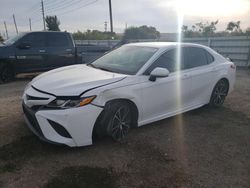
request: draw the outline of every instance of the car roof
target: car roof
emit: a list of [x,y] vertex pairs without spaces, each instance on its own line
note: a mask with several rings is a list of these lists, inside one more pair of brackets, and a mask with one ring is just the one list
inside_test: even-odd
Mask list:
[[69,32],[59,31],[32,31],[28,32],[19,32],[23,34],[36,33],[67,33]]
[[205,48],[207,47],[199,44],[189,43],[170,42],[141,42],[139,43],[131,43],[126,45],[131,46],[135,46],[148,47],[159,48],[163,48],[176,47],[178,45],[185,46],[196,47],[200,47]]

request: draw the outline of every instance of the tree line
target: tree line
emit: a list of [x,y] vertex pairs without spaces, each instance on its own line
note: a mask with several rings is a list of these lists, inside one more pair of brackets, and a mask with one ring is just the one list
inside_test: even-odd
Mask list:
[[[124,41],[128,40],[145,39],[160,39],[160,33],[155,27],[143,25],[142,26],[136,27],[134,26],[127,28],[122,36],[115,33],[99,31],[100,30],[91,30],[87,29],[86,31],[82,31],[78,30],[78,31],[71,34],[75,40],[103,40],[118,39]],[[241,21],[235,21],[237,22],[232,21],[228,23],[224,31],[216,31],[217,29],[216,27],[219,22],[218,20],[210,22],[202,22],[196,23],[189,27],[185,25],[182,26],[182,36],[187,38],[188,37],[209,37],[232,36],[242,36],[246,35],[250,36],[250,27],[243,31],[240,26]],[[54,16],[46,16],[46,26],[48,31],[60,31],[60,22],[56,15]],[[0,42],[3,42],[3,38],[0,34]]]
[[184,37],[211,37],[238,36],[250,35],[250,27],[249,27],[244,31],[241,29],[240,24],[242,22],[238,21],[234,22],[235,21],[230,21],[227,25],[226,29],[223,31],[215,31],[217,30],[216,26],[219,22],[217,19],[216,21],[208,22],[202,22],[196,23],[189,28],[188,26],[184,25],[182,27],[182,33]]

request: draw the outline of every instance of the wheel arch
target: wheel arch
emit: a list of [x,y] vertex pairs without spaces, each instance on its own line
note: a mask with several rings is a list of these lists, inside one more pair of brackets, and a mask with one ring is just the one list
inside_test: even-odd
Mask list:
[[133,118],[133,127],[136,127],[138,123],[139,112],[138,109],[137,105],[131,100],[126,98],[115,98],[117,99],[113,99],[106,102],[104,108],[104,110],[107,105],[107,107],[111,104],[119,101],[120,102],[124,102],[128,104],[133,113],[132,112]]
[[136,127],[138,126],[138,122],[139,112],[137,105],[131,100],[126,98],[117,98],[106,101],[106,102],[104,106],[102,111],[97,118],[93,128],[92,135],[92,140],[95,140],[96,135],[98,137],[103,136],[105,136],[100,134],[103,134],[98,131],[104,131],[103,127],[102,126],[106,118],[107,113],[104,112],[107,112],[112,104],[119,101],[120,102],[124,102],[128,104],[132,110],[133,120],[132,127]]

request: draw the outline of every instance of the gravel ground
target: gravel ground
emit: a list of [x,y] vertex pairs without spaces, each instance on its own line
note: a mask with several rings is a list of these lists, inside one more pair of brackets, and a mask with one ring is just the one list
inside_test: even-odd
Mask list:
[[229,95],[223,107],[216,109],[205,107],[154,123],[137,129],[133,129],[124,143],[115,143],[108,138],[99,141],[92,146],[79,148],[71,148],[47,144],[40,141],[28,130],[22,117],[21,98],[25,85],[30,80],[29,76],[22,76],[14,82],[0,86],[0,187],[117,187],[243,187],[250,187],[250,86],[250,70],[239,69],[237,73],[237,79],[235,91]]

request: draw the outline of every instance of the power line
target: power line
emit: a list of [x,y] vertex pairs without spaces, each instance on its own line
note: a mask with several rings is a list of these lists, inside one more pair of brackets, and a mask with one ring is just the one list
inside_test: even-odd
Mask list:
[[68,0],[57,0],[51,1],[45,0],[44,2],[46,6],[51,6],[49,5],[55,6],[62,3],[66,2]]
[[28,12],[32,10],[34,10],[35,7],[40,7],[40,3],[39,2],[35,2],[37,3],[33,4],[33,6],[32,6],[25,11]]
[[45,2],[45,6],[47,10],[55,9],[56,8],[61,7],[68,4],[74,3],[75,0],[71,0],[67,1],[68,0],[62,0],[62,1],[52,4],[46,4]]
[[[49,2],[48,0],[41,0],[40,5],[40,9],[39,7],[36,7],[40,4],[36,3],[34,4],[28,9],[26,10],[32,10],[32,11],[25,15],[18,23],[19,26],[23,26],[29,28],[30,31],[31,29],[31,22],[32,24],[32,25],[36,25],[39,22],[43,21],[43,26],[45,29],[45,10],[47,14],[47,9],[44,10],[44,7],[47,4],[44,4],[44,2],[49,3],[50,7],[48,13],[51,13],[52,11],[57,13],[57,15],[63,15],[71,13],[80,9],[91,5],[95,3],[100,0],[95,0],[82,4],[83,0],[71,0],[70,2],[66,0],[62,1],[64,0],[60,1],[64,3],[61,4],[61,6],[53,8],[52,6],[56,5],[56,2],[58,5],[58,1]],[[12,25],[10,25],[11,27],[13,31],[14,27],[12,27],[13,22],[12,21],[13,18],[9,17],[10,18],[5,19],[5,24],[8,23]],[[39,14],[40,11],[38,10],[41,10],[43,15],[41,18],[40,14],[42,13]],[[17,29],[17,25],[16,28],[16,32],[18,32]],[[44,6],[42,6],[42,2],[44,5]],[[72,7],[75,6],[78,5],[77,7]],[[63,13],[62,10],[65,10]],[[32,23],[31,21],[32,18]]]
[[76,0],[78,1],[73,1],[63,4],[60,5],[62,6],[58,6],[54,8],[54,7],[47,10],[46,8],[47,12],[49,12],[54,11],[52,12],[57,11],[63,9],[68,8],[82,2],[82,0]]
[[64,15],[72,12],[80,9],[91,5],[97,2],[98,1],[100,0],[94,0],[94,1],[87,3],[81,6],[77,6],[79,7],[63,12],[56,15]]

